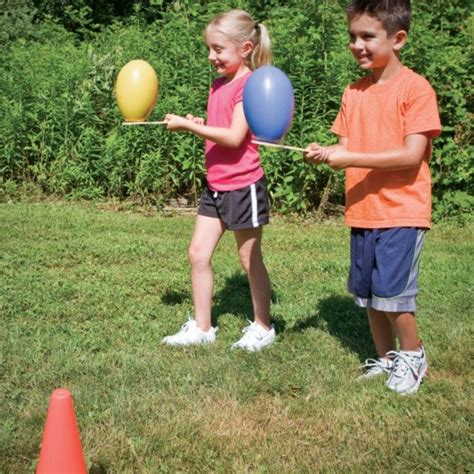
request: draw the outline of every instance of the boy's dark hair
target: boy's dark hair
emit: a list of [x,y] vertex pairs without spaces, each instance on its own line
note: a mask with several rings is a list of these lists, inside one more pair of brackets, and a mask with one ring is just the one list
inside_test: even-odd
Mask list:
[[393,35],[398,31],[403,30],[409,32],[411,16],[411,9],[410,0],[353,0],[346,8],[346,12],[350,20],[364,14],[374,17],[382,23],[389,37]]

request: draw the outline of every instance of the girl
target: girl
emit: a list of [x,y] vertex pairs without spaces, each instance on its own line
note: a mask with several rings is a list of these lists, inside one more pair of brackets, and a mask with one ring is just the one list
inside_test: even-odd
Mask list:
[[265,176],[259,160],[258,146],[251,143],[252,136],[244,116],[242,98],[244,85],[254,69],[271,61],[270,42],[267,30],[263,24],[255,23],[249,14],[240,10],[232,10],[218,15],[206,28],[205,37],[209,52],[208,59],[220,76],[211,86],[207,110],[207,124],[200,118],[189,115],[182,117],[171,114],[166,115],[167,130],[188,130],[205,139],[205,150],[207,174],[207,185],[202,192],[193,236],[189,248],[195,318],[185,323],[177,334],[165,337],[162,342],[171,345],[214,343],[217,329],[211,326],[211,306],[213,290],[212,255],[225,229],[233,230],[241,263],[248,276],[255,321],[243,330],[243,337],[231,346],[253,352],[270,345],[275,339],[275,330],[270,321],[270,303],[271,289],[269,277],[261,254],[262,226],[269,222],[269,207]]

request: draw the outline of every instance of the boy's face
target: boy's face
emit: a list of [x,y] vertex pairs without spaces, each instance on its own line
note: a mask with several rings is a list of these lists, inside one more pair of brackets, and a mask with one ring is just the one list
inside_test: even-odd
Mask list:
[[389,38],[382,23],[377,19],[366,14],[363,14],[352,19],[349,24],[349,30],[350,42],[349,47],[353,55],[362,69],[368,70],[381,69],[385,68],[392,60],[398,57],[397,54],[403,45],[399,40],[399,32]]

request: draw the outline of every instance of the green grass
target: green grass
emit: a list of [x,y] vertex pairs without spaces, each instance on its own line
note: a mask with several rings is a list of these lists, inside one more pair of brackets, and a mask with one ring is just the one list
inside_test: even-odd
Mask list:
[[0,305],[2,321],[0,332],[0,471],[11,473],[32,472],[36,465],[50,394],[61,385],[72,391],[87,465],[92,473],[153,472],[410,472],[414,471],[463,472],[472,469],[472,378],[473,254],[472,225],[461,228],[437,226],[429,234],[423,255],[418,306],[419,326],[430,360],[430,374],[417,395],[403,398],[387,390],[381,380],[361,384],[355,381],[361,361],[374,354],[365,313],[354,305],[345,288],[348,259],[348,230],[338,223],[301,223],[275,218],[265,231],[263,250],[273,285],[273,314],[279,333],[277,345],[256,355],[228,350],[251,315],[249,289],[239,265],[232,233],[225,235],[215,256],[214,322],[220,327],[216,346],[179,349],[160,346],[160,338],[176,330],[192,310],[187,253],[194,217],[145,215],[134,212],[113,212],[88,205],[18,203],[0,205]]

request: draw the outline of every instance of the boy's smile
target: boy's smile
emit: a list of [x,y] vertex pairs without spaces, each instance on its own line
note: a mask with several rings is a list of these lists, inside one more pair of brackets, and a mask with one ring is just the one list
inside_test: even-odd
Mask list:
[[371,69],[377,74],[383,72],[387,67],[400,65],[398,53],[405,41],[406,33],[402,31],[395,34],[389,38],[386,30],[381,22],[375,18],[366,14],[364,14],[355,18],[350,22],[349,29],[350,42],[349,47],[353,55],[362,69]]

